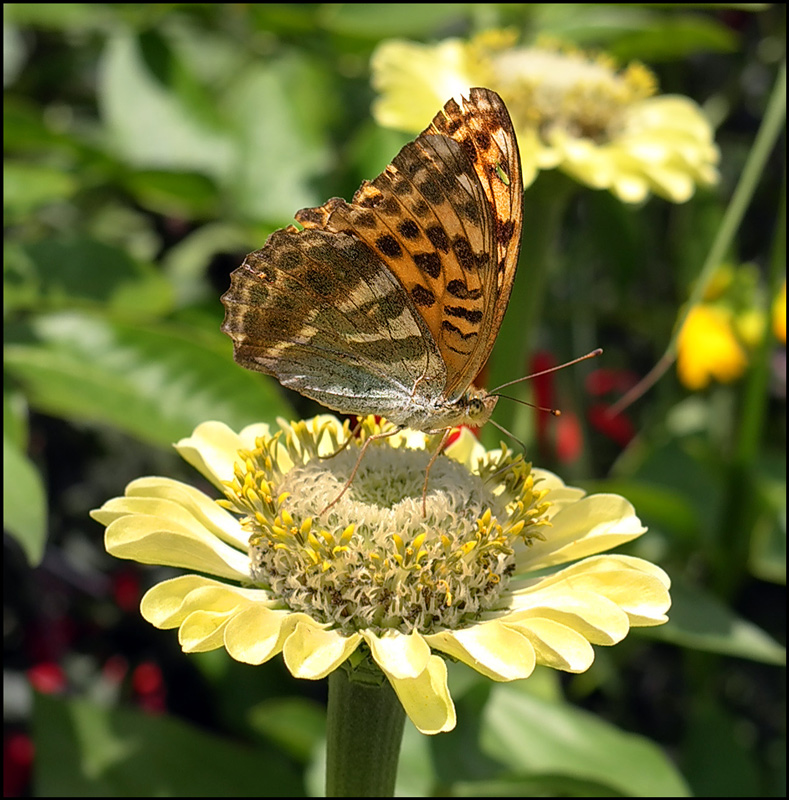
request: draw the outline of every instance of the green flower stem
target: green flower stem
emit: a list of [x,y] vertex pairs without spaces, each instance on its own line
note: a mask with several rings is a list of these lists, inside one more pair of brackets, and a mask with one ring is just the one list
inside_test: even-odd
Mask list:
[[[757,513],[754,498],[758,497],[759,472],[756,468],[759,449],[762,444],[770,376],[769,358],[775,342],[768,331],[754,356],[744,390],[728,477],[727,498],[722,510],[720,530],[720,546],[714,550],[720,555],[715,566],[718,592],[730,597],[738,588],[747,569],[754,518]],[[727,213],[734,204],[742,189],[744,196],[737,218],[738,225],[754,193],[756,182],[762,177],[765,164],[785,126],[786,106],[786,65],[780,71],[764,119],[750,153],[740,181]],[[785,271],[786,253],[786,180],[784,175],[783,193],[776,217],[776,229],[768,275],[771,301],[775,296]],[[751,502],[744,502],[743,498],[750,498]],[[768,308],[768,329],[770,324]]]
[[[777,343],[771,332],[770,307],[768,305],[767,331],[754,355],[744,388],[734,445],[734,452],[729,470],[727,491],[721,519],[721,546],[714,549],[719,555],[716,566],[718,590],[726,596],[733,596],[747,572],[755,519],[759,512],[759,484],[762,478],[759,466],[759,453],[763,443],[771,374],[770,359]],[[776,216],[776,227],[768,274],[769,299],[771,303],[776,296],[784,276],[786,260],[786,176],[784,176],[781,199]]]
[[759,183],[763,177],[766,163],[785,126],[786,110],[786,68],[784,64],[779,72],[765,115],[738,182],[692,292],[676,325],[668,351],[675,355],[678,335],[691,308],[700,302],[712,277],[730,249]]
[[360,669],[352,672],[341,667],[329,675],[329,688],[327,733],[326,797],[393,797],[397,766],[405,720],[405,712],[390,684],[379,670],[368,666],[365,672]]
[[[557,264],[556,250],[561,225],[568,203],[579,185],[557,171],[544,171],[524,193],[523,233],[520,256],[520,267],[491,361],[486,386],[492,388],[526,374],[529,354],[533,351],[535,332],[539,325],[550,274],[555,271]],[[496,420],[518,437],[523,437],[526,432],[518,429],[517,420],[524,418],[518,413],[516,404],[504,401],[499,403],[496,410]],[[524,382],[508,388],[504,393],[522,399],[527,389]],[[493,438],[501,438],[497,432]]]

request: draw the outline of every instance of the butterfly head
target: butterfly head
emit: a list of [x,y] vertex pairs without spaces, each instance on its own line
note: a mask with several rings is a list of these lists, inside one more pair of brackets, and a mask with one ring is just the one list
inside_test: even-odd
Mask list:
[[483,390],[478,390],[472,387],[467,390],[462,399],[468,420],[468,424],[477,427],[482,426],[490,417],[498,401],[498,397]]
[[465,425],[477,428],[482,426],[489,420],[498,401],[498,396],[492,395],[483,390],[470,387],[453,405],[456,414],[454,419],[448,422],[448,426]]

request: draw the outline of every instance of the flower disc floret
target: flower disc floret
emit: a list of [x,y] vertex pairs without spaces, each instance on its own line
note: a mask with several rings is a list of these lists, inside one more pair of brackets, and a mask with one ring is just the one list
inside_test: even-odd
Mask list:
[[[359,448],[368,437],[381,433],[381,427],[371,418],[365,420],[355,444],[328,458],[319,457],[324,434],[330,447],[339,447],[326,426],[311,440],[297,424],[281,437],[257,439],[255,450],[240,452],[233,481],[228,484],[228,505],[246,513],[241,525],[249,532],[251,573],[254,584],[267,587],[291,609],[304,612],[348,632],[366,629],[430,633],[444,626],[459,627],[495,605],[514,567],[514,541],[529,542],[547,522],[548,504],[541,501],[545,493],[536,489],[530,467],[521,457],[505,452],[483,461],[476,474],[452,459],[439,457],[429,474],[425,516],[420,509],[430,452],[391,446],[386,439],[377,440],[366,452],[348,489],[330,509],[322,513],[343,491],[358,460]],[[277,452],[282,448],[287,455],[288,471],[279,470]]]

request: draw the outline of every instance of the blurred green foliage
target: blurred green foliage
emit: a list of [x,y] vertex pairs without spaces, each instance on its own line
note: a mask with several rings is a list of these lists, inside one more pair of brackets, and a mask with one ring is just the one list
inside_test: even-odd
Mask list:
[[[524,344],[502,333],[496,358],[515,377],[528,371],[522,348],[548,347],[560,360],[603,344],[607,369],[642,376],[663,354],[679,311],[711,246],[764,116],[785,53],[784,5],[350,4],[65,4],[4,5],[5,262],[4,513],[6,536],[6,736],[29,731],[35,744],[33,795],[291,796],[321,792],[323,687],[295,682],[278,662],[253,669],[230,661],[223,651],[186,658],[171,633],[157,632],[138,619],[135,602],[121,603],[120,580],[149,584],[165,573],[127,568],[107,558],[87,513],[139,475],[157,473],[196,481],[168,446],[208,418],[236,427],[316,410],[269,379],[235,366],[230,342],[219,331],[229,272],[299,209],[352,193],[384,168],[407,137],[377,128],[370,117],[369,55],[383,38],[408,37],[424,41],[504,26],[606,50],[622,59],[639,58],[657,71],[663,91],[693,96],[712,120],[722,155],[722,184],[679,207],[654,199],[640,208],[624,207],[604,192],[580,192],[563,221],[555,265],[542,282],[522,263],[517,281],[540,288],[538,341]],[[553,402],[578,422],[583,447],[571,463],[537,436],[533,411],[513,411],[537,462],[590,489],[622,493],[651,529],[631,550],[667,568],[675,584],[671,621],[599,654],[590,672],[561,681],[541,671],[522,685],[492,686],[454,664],[451,673],[460,724],[454,732],[428,740],[408,728],[400,764],[400,790],[414,795],[677,796],[784,796],[785,448],[785,349],[767,341],[742,382],[691,395],[670,374],[627,412],[637,435],[626,448],[589,423],[585,366],[557,376]],[[753,192],[728,257],[757,264],[767,294],[785,272],[785,162],[778,146]],[[147,717],[124,707],[144,704],[133,670],[152,660],[164,673],[168,715]],[[62,668],[71,696],[29,698],[38,681],[17,678],[46,662]],[[130,670],[113,683],[106,666],[119,660]]]

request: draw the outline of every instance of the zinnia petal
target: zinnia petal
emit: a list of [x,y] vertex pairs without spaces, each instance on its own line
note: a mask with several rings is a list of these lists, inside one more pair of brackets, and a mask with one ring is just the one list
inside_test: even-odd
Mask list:
[[419,731],[424,734],[430,735],[452,730],[456,724],[456,714],[447,683],[447,669],[443,659],[437,656],[431,656],[423,672],[416,677],[403,679],[388,675],[390,681],[408,716]]
[[594,651],[587,638],[573,629],[552,619],[536,617],[519,623],[506,623],[512,629],[528,639],[535,651],[537,664],[569,672],[579,673],[589,668],[594,660]]
[[573,504],[561,509],[551,520],[552,530],[544,541],[533,541],[529,547],[519,552],[516,562],[516,573],[526,569],[535,570],[591,555],[625,543],[643,534],[646,530],[635,513],[632,504],[620,496],[611,494],[599,494],[586,497]]
[[498,681],[507,681],[525,678],[531,674],[536,663],[534,650],[527,637],[513,628],[494,622],[490,622],[460,630],[452,631],[445,631],[425,637],[429,644],[467,664],[485,676]]
[[180,455],[216,486],[222,489],[224,482],[232,480],[234,472],[234,466],[240,450],[253,448],[257,437],[269,436],[269,426],[263,423],[248,426],[237,434],[224,423],[213,421],[200,423],[191,436],[180,440],[175,446]]
[[416,678],[424,671],[430,658],[430,649],[422,635],[417,633],[405,635],[396,631],[386,631],[381,636],[371,631],[363,631],[362,635],[369,646],[373,657],[377,664],[389,675],[398,679]]
[[294,677],[315,680],[325,677],[345,661],[356,648],[362,639],[360,634],[345,636],[334,630],[329,630],[310,621],[299,623],[285,642],[283,649],[283,656],[288,669]]

